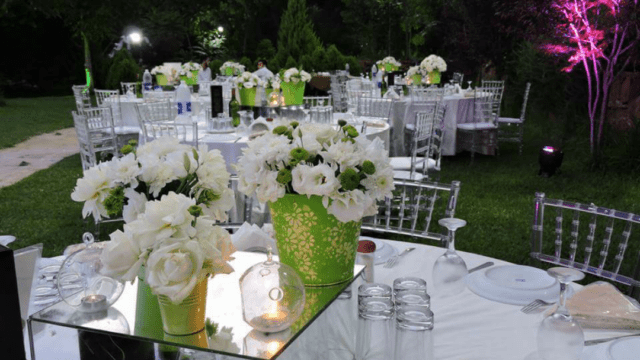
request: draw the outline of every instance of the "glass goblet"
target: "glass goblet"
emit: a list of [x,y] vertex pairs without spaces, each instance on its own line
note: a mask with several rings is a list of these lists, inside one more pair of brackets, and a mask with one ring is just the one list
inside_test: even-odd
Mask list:
[[461,219],[453,218],[445,218],[439,220],[439,224],[448,229],[448,246],[446,252],[437,259],[433,268],[433,281],[436,293],[442,296],[450,296],[455,295],[461,292],[465,289],[466,285],[464,280],[468,272],[466,264],[462,258],[458,255],[455,249],[455,233],[457,229],[466,225],[466,221]]
[[467,90],[471,90],[471,87],[472,81],[467,81],[468,85],[468,86]]
[[549,275],[557,279],[560,284],[560,294],[558,306],[554,313],[544,319],[539,327],[537,335],[538,353],[543,360],[578,360],[582,352],[584,345],[584,335],[582,330],[578,323],[573,319],[566,307],[567,287],[569,282],[580,280],[584,278],[584,274],[578,270],[562,267],[556,267],[546,270]]

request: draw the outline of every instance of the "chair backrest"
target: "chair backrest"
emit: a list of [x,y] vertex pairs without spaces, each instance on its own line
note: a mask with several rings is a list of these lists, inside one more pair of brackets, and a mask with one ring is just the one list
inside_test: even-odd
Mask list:
[[384,120],[388,122],[391,115],[391,111],[393,100],[388,98],[382,98],[367,96],[362,96],[357,98],[356,97],[357,104],[355,114],[357,116],[363,116],[379,118]]
[[523,103],[520,116],[520,120],[523,122],[525,121],[525,117],[527,104],[531,86],[531,82],[527,82],[525,89],[524,97],[523,99]]
[[76,132],[79,145],[79,151],[81,159],[81,163],[84,171],[97,164],[95,153],[92,148],[91,144],[89,140],[89,130],[86,123],[86,116],[80,114],[75,111],[72,111],[72,114],[74,122],[74,127]]
[[187,122],[185,123],[173,121],[162,122],[158,121],[156,122],[144,122],[144,132],[146,137],[145,141],[167,136],[178,139],[180,143],[186,144],[198,147],[199,143],[197,122]]
[[113,122],[110,108],[91,108],[85,109],[81,112],[72,112],[74,123],[79,145],[82,166],[84,170],[96,165],[98,161],[97,153],[102,152],[106,152],[118,157],[118,152]]
[[303,104],[304,104],[306,108],[320,106],[331,106],[331,96],[312,96],[306,97],[307,96],[303,97]]
[[453,82],[461,85],[463,83],[464,75],[463,73],[455,72],[454,71],[452,78]]
[[460,181],[454,181],[450,184],[442,184],[434,182],[419,182],[411,180],[399,180],[394,180],[395,189],[392,196],[378,203],[379,211],[377,215],[363,219],[362,229],[372,231],[398,234],[438,241],[443,247],[446,243],[446,236],[431,228],[432,219],[454,217],[460,188]]
[[120,95],[118,90],[104,90],[94,89],[96,100],[98,107],[109,107],[111,108],[114,124],[114,126],[122,126],[122,113],[120,99]]
[[137,83],[135,82],[121,82],[121,86],[122,94],[125,95],[129,92],[137,96],[138,92],[137,91]]
[[484,88],[484,92],[490,93],[493,101],[492,105],[493,113],[496,118],[500,117],[500,113],[502,98],[503,98],[504,88],[505,81],[491,81],[483,80],[480,87]]
[[[632,229],[640,225],[640,215],[596,206],[548,198],[542,193],[536,193],[535,197],[531,244],[531,256],[537,260],[553,264],[577,269],[584,272],[637,288],[640,287],[640,253],[637,245],[640,240],[640,235]],[[545,220],[551,221],[550,226],[545,227]]]
[[347,81],[346,82],[347,90],[362,90],[362,79],[358,78],[354,79],[351,79]]
[[[427,104],[422,110],[416,113],[416,119],[415,126],[412,130],[411,138],[410,159],[411,166],[410,173],[412,178],[416,171],[422,169],[423,178],[431,178],[429,172],[432,171],[440,171],[441,167],[441,149],[443,141],[444,131],[444,118],[446,107],[442,106],[438,103],[433,102]],[[430,162],[434,162],[432,166],[428,166]]]
[[144,129],[144,122],[165,122],[174,121],[177,116],[177,109],[170,100],[165,100],[163,101],[140,103],[135,105],[138,117],[139,126]]
[[175,97],[175,91],[149,91],[144,93],[144,95],[145,101],[173,101]]
[[494,112],[494,98],[492,93],[489,88],[475,88],[474,105],[474,123],[480,123],[485,122],[496,123],[497,119]]
[[370,97],[371,95],[371,91],[367,90],[355,89],[351,89],[347,87],[347,99],[348,109],[353,112],[355,112],[358,105],[358,98],[363,97]]
[[445,92],[444,88],[434,88],[432,87],[426,88],[418,86],[412,86],[410,89],[411,100],[414,102],[438,102],[442,101]]
[[73,85],[72,88],[78,112],[79,111],[85,108],[89,108],[92,106],[90,96],[89,88],[85,85]]

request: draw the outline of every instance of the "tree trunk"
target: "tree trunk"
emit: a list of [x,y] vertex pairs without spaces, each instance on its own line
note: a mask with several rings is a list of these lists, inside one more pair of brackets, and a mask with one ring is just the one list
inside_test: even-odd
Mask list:
[[92,69],[91,56],[89,44],[88,40],[84,32],[81,30],[81,34],[83,41],[84,49],[85,63],[84,65],[85,69],[87,85],[91,91],[94,87],[94,81]]

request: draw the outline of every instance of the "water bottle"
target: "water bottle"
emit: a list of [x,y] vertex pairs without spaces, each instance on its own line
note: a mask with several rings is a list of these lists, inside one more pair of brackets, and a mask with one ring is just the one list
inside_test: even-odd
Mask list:
[[152,77],[148,69],[146,69],[143,75],[143,92],[150,91],[152,90]]
[[191,98],[191,94],[190,90],[186,84],[184,80],[182,80],[176,91],[176,95],[177,113],[179,117],[187,116],[191,116],[192,114]]
[[345,69],[347,73],[349,73],[350,67],[348,63],[345,64]]

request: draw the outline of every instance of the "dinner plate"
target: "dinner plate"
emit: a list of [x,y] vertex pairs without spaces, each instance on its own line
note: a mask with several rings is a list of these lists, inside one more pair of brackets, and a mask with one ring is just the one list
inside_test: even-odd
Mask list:
[[640,352],[640,337],[630,337],[616,340],[609,345],[607,351],[607,355],[609,360],[637,360]]
[[[511,265],[505,265],[469,274],[466,278],[467,285],[471,291],[480,296],[490,300],[513,305],[526,305],[536,299],[540,299],[549,302],[556,302],[559,295],[559,285],[555,279],[551,278],[551,285],[541,275],[548,276],[543,270],[523,266]],[[502,270],[495,271],[500,268],[506,268]]]
[[219,134],[212,134],[207,137],[208,141],[223,142],[235,141],[238,137],[235,133],[233,134],[221,134],[217,133]]
[[374,242],[376,246],[376,250],[374,254],[374,264],[376,265],[385,263],[394,255],[398,254],[398,250],[394,247],[379,239],[364,236],[360,236],[360,240],[369,240]]

